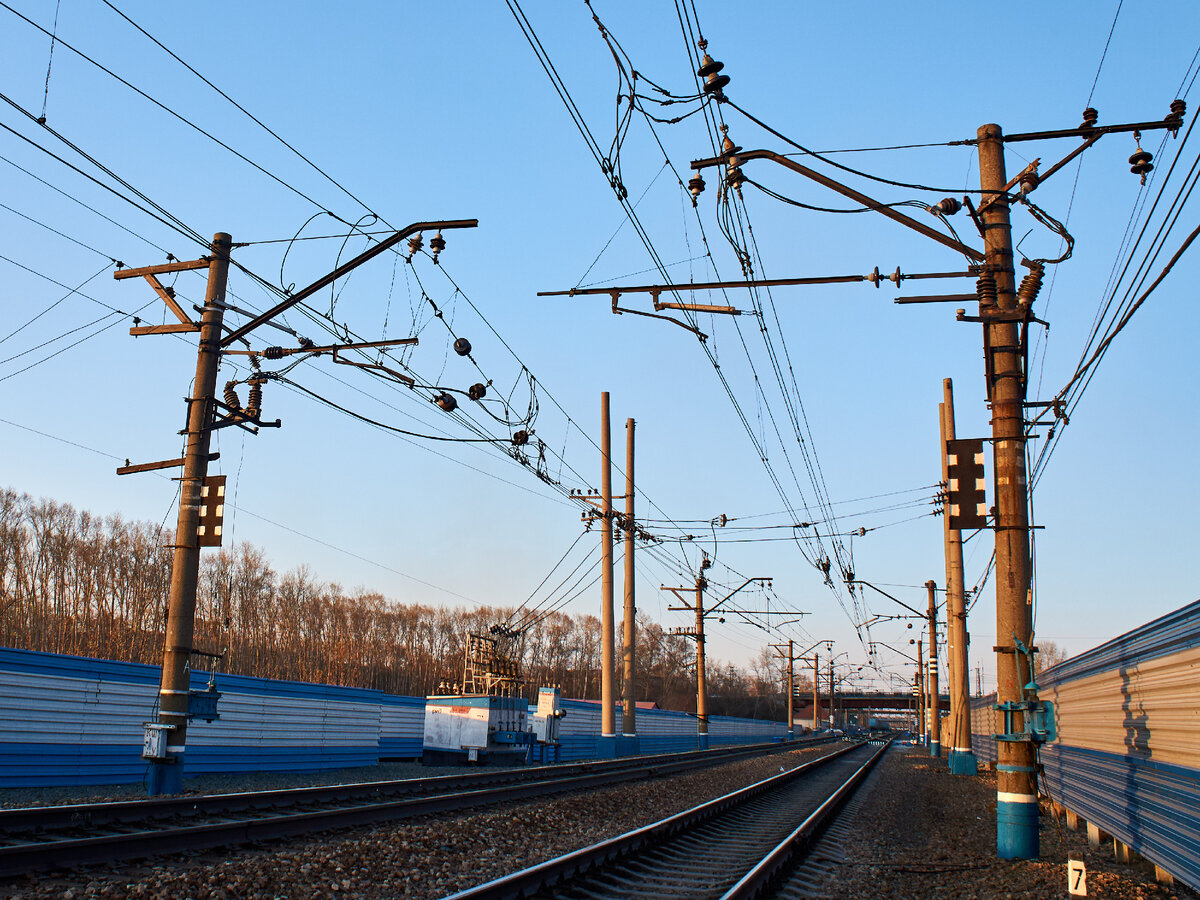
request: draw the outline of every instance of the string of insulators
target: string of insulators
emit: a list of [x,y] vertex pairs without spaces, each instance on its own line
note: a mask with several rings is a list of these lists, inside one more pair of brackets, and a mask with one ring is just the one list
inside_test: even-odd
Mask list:
[[1024,264],[1030,268],[1030,272],[1023,278],[1017,292],[1018,303],[1026,307],[1031,307],[1038,295],[1042,284],[1044,273],[1044,264],[1034,261],[1025,261]]
[[1095,127],[1098,121],[1098,112],[1095,108],[1089,107],[1083,111],[1083,121],[1080,127],[1082,129]]
[[236,392],[237,381],[230,381],[226,383],[224,390],[224,401],[226,406],[231,410],[238,411],[242,409],[240,401]]
[[413,256],[422,250],[423,242],[422,235],[419,233],[408,240],[409,255],[408,260],[411,262]]
[[1169,124],[1172,133],[1178,132],[1177,129],[1182,125],[1187,106],[1185,101],[1181,99],[1176,99],[1170,105],[1170,114],[1163,120]]
[[244,411],[247,416],[256,420],[260,415],[262,406],[262,386],[265,381],[265,378],[254,376],[247,381],[250,386],[247,405]]
[[994,274],[990,272],[985,272],[978,278],[976,287],[978,300],[981,307],[988,307],[997,305],[997,287]]
[[431,240],[430,245],[432,252],[432,260],[437,265],[440,252],[445,249],[446,243],[440,230]]

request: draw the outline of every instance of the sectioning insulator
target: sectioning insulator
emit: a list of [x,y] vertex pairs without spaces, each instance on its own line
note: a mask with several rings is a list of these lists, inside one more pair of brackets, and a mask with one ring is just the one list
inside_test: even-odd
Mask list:
[[264,349],[262,356],[269,360],[275,360],[283,358],[284,354],[284,349],[280,346],[272,346]]
[[1079,128],[1092,128],[1097,124],[1099,114],[1095,108],[1089,107],[1083,111],[1083,121]]
[[238,411],[241,410],[241,404],[236,392],[237,381],[230,381],[225,385],[224,392],[224,397],[225,405],[232,410]]
[[483,399],[486,395],[486,386],[481,383],[474,383],[468,389],[468,395],[470,399],[477,401]]
[[455,340],[453,344],[453,348],[457,355],[465,357],[471,353],[472,346],[468,339],[460,337]]
[[997,302],[997,287],[994,275],[991,273],[985,273],[978,278],[977,283],[977,294],[979,302],[982,307],[995,306]]

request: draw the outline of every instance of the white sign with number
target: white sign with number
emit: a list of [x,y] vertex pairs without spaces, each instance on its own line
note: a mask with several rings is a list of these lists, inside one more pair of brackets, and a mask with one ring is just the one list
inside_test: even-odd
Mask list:
[[1068,860],[1067,872],[1069,896],[1087,896],[1086,871],[1086,867],[1083,860]]

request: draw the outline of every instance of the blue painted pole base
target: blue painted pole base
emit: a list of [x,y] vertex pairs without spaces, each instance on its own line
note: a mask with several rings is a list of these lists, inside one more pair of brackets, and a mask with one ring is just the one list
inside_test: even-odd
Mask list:
[[640,754],[640,738],[636,735],[622,735],[617,738],[617,756],[624,757],[636,756]]
[[941,759],[941,746],[939,741],[931,741],[930,746],[930,756]]
[[152,761],[147,782],[148,796],[155,796],[180,793],[182,789],[183,771],[182,757],[175,757],[171,762]]
[[706,733],[700,733],[697,737],[697,750],[709,750],[709,735]]
[[618,741],[616,735],[601,735],[597,740],[597,759],[613,759],[618,757]]
[[965,751],[951,750],[949,757],[949,767],[951,774],[960,775],[974,776],[978,774],[978,765],[976,757],[972,751]]
[[997,804],[997,845],[998,857],[1002,859],[1036,859],[1039,855],[1039,844],[1038,821],[1039,808],[1035,798],[1031,797],[1031,802],[1018,802],[999,800]]

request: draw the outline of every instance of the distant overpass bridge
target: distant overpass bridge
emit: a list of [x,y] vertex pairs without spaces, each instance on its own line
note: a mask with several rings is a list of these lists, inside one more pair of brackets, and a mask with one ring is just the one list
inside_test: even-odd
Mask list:
[[[901,712],[910,712],[914,710],[917,698],[910,692],[848,692],[836,694],[835,701],[838,709],[857,710],[895,710]],[[796,697],[794,705],[796,719],[801,721],[812,716],[812,697]],[[949,694],[940,694],[939,699],[939,709],[948,713],[950,709]],[[829,700],[827,693],[819,696],[819,709],[828,714]]]

